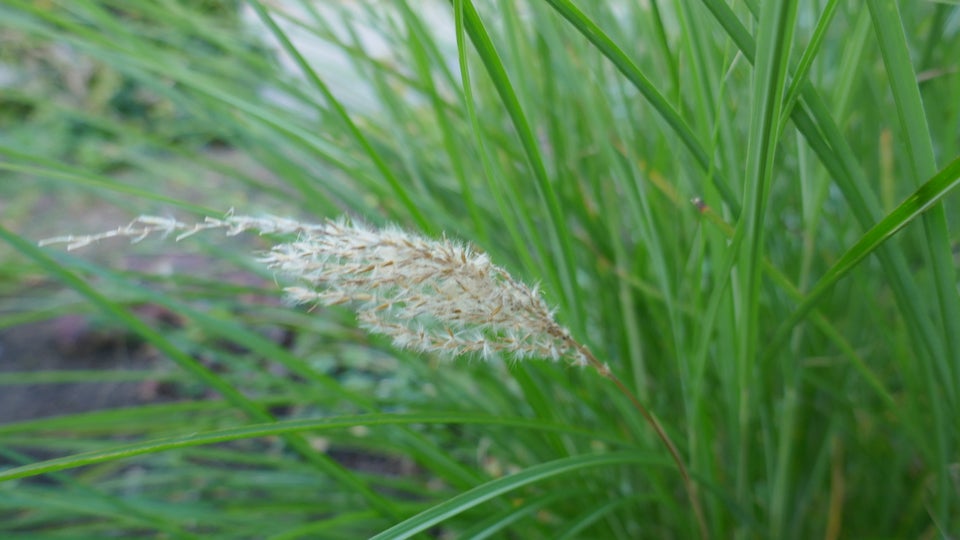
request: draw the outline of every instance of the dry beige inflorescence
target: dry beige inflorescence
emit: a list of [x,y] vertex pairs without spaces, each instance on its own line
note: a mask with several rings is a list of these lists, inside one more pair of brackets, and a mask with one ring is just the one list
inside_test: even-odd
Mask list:
[[487,254],[448,239],[433,240],[392,227],[376,229],[345,220],[313,224],[277,217],[258,218],[230,215],[221,219],[209,218],[200,223],[190,224],[167,218],[144,216],[114,230],[87,236],[64,236],[41,241],[42,245],[66,242],[68,249],[76,249],[104,239],[124,237],[139,241],[154,233],[175,236],[179,240],[205,230],[220,229],[232,236],[249,230],[263,234],[295,235],[297,239],[277,244],[259,259],[298,284],[284,289],[290,299],[298,303],[347,304],[355,305],[362,328],[389,336],[397,347],[452,356],[475,354],[488,358],[501,354],[517,359],[538,358],[555,360],[566,359],[580,365],[588,364],[587,351],[572,339],[568,331],[558,323],[535,287],[531,288],[512,278],[505,270],[493,264]]

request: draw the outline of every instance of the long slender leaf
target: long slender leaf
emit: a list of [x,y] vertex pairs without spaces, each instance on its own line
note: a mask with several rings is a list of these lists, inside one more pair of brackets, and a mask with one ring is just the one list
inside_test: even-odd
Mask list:
[[538,465],[512,475],[492,481],[452,498],[386,530],[374,536],[370,540],[403,539],[408,538],[450,518],[506,493],[534,483],[593,467],[602,467],[632,464],[642,464],[650,466],[663,466],[664,464],[652,459],[648,455],[630,452],[569,457]]
[[0,471],[0,482],[29,477],[121,459],[191,447],[245,439],[306,432],[349,428],[355,426],[404,425],[429,423],[434,424],[460,423],[465,424],[477,423],[560,432],[591,438],[597,434],[567,426],[546,424],[539,420],[515,419],[455,413],[413,413],[392,415],[374,414],[352,415],[314,419],[289,420],[250,425],[205,433],[198,433],[119,446],[107,450],[58,458]]
[[635,86],[645,97],[675,132],[690,152],[703,171],[710,171],[715,185],[732,211],[736,216],[740,211],[740,204],[724,178],[713,169],[708,155],[687,124],[644,74],[624,52],[612,41],[608,35],[571,2],[567,0],[549,0],[550,5],[597,47]]
[[768,343],[765,356],[775,355],[788,336],[791,329],[805,318],[831,288],[870,254],[875,253],[884,242],[936,204],[960,184],[960,158],[956,158],[936,175],[925,183],[882,220],[862,235],[821,278],[806,295],[803,301],[778,328],[773,337]]

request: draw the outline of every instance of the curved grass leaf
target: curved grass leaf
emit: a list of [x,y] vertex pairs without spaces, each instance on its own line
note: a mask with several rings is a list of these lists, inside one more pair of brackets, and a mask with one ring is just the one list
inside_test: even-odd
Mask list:
[[806,296],[804,300],[797,308],[780,326],[769,343],[765,355],[768,359],[783,345],[793,327],[806,317],[824,295],[843,277],[865,258],[879,248],[883,243],[942,199],[960,184],[960,157],[958,157],[917,190],[882,220],[864,234],[824,275]]
[[193,204],[187,201],[151,192],[119,182],[113,181],[100,175],[84,172],[74,168],[67,167],[40,156],[26,154],[7,147],[0,146],[0,155],[7,159],[14,159],[30,164],[21,164],[5,160],[0,160],[0,171],[4,170],[53,179],[65,182],[95,191],[111,191],[139,198],[145,200],[150,200],[201,214],[216,214],[220,211]]
[[622,452],[596,455],[575,456],[556,460],[531,467],[518,473],[491,481],[452,498],[402,522],[374,536],[370,540],[400,540],[408,538],[450,518],[506,493],[537,482],[589,468],[634,464],[641,464],[662,467],[671,467],[669,463],[655,459],[644,453],[632,452]]
[[[867,4],[873,21],[901,126],[904,132],[903,140],[915,185],[936,172],[935,154],[924,107],[897,4],[893,2],[882,2],[868,0]],[[927,250],[935,281],[935,294],[943,327],[946,354],[935,358],[942,374],[947,376],[944,387],[951,402],[957,404],[960,391],[960,371],[955,367],[957,363],[946,360],[960,358],[960,296],[957,292],[955,267],[944,209],[940,207],[931,208],[922,220],[927,241]]]
[[515,504],[506,510],[491,514],[485,519],[475,524],[466,530],[460,532],[462,538],[468,538],[472,540],[484,540],[506,529],[523,519],[531,516],[557,502],[570,496],[570,492],[554,492],[541,496],[528,498],[519,504]]
[[[736,296],[743,307],[743,314],[738,323],[738,349],[736,370],[740,388],[747,388],[761,365],[755,362],[759,348],[761,289],[761,278],[764,256],[765,222],[773,181],[775,157],[777,153],[780,116],[783,95],[797,12],[796,1],[766,2],[761,12],[761,22],[758,32],[759,53],[755,63],[751,99],[752,103],[744,194],[744,210],[734,238],[734,245],[742,248],[737,263],[744,276]],[[753,392],[741,392],[738,401],[738,421],[736,425],[740,453],[735,483],[738,496],[742,501],[747,498],[748,481],[747,464],[752,461],[751,428],[758,408]],[[773,531],[781,530],[782,510],[777,502],[783,499],[785,484],[781,477],[771,478]],[[792,417],[787,415],[780,432],[784,438],[793,432]],[[730,268],[724,268],[723,275],[735,275]],[[787,461],[781,453],[777,458]],[[778,467],[782,473],[787,467]]]
[[[791,115],[795,104],[799,96],[800,91],[808,81],[809,72],[815,58],[820,51],[830,25],[836,13],[837,8],[840,4],[840,0],[830,0],[818,20],[815,30],[803,52],[796,68],[792,74],[790,85],[785,95],[782,113],[785,117]],[[782,118],[780,124],[781,131],[786,125],[786,118]]]
[[563,433],[613,443],[617,441],[586,430],[560,424],[549,424],[539,420],[459,413],[412,413],[408,414],[363,414],[311,419],[302,419],[271,422],[196,434],[159,439],[134,444],[120,445],[107,450],[67,456],[0,471],[0,482],[31,477],[53,472],[133,457],[178,449],[245,439],[364,426],[428,424],[484,424]]

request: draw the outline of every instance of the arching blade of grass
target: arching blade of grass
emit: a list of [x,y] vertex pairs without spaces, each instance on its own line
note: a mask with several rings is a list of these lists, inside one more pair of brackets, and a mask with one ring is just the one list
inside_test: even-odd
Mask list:
[[554,492],[545,495],[524,500],[521,504],[513,506],[507,510],[491,514],[488,518],[477,523],[472,527],[462,532],[462,538],[468,538],[476,540],[484,540],[504,530],[510,530],[511,526],[523,519],[527,518],[570,495],[568,493],[560,492]]
[[[925,111],[902,25],[897,3],[868,0],[870,10],[901,125],[904,131],[903,139],[915,185],[936,173],[936,162]],[[960,296],[957,292],[956,274],[943,206],[931,207],[923,218],[929,259],[932,266],[946,345],[946,355],[939,358],[940,367],[951,377],[943,383],[956,410],[960,388],[960,372],[956,360],[960,359]]]
[[[463,91],[463,103],[465,114],[473,139],[472,143],[476,146],[482,173],[482,177],[501,216],[507,216],[516,205],[506,189],[500,189],[498,170],[488,147],[489,143],[483,132],[477,107],[477,98],[475,94],[469,67],[467,39],[464,18],[464,6],[462,1],[453,1],[455,34],[457,47],[457,57]],[[513,210],[519,219],[503,219],[503,225],[513,245],[518,247],[525,246],[525,238],[532,235],[533,226],[526,212]],[[529,272],[538,267],[530,250],[517,249],[517,256]]]
[[[329,537],[333,538],[337,531],[337,527],[344,525],[349,526],[354,526],[358,523],[380,523],[379,516],[374,512],[365,509],[364,511],[346,511],[328,519],[313,522],[298,526],[294,526],[278,534],[266,537],[266,540],[296,540]],[[342,533],[335,537],[347,537]]]
[[613,512],[618,508],[636,505],[639,501],[648,496],[645,494],[634,494],[632,495],[599,502],[589,507],[583,509],[581,513],[577,514],[563,530],[557,532],[556,540],[568,540],[580,538],[583,532],[592,524],[604,518],[604,516]]
[[792,314],[781,324],[768,344],[765,355],[767,360],[774,355],[784,344],[794,326],[803,320],[829,290],[867,256],[877,251],[884,242],[936,204],[960,184],[960,157],[958,157],[921,187],[882,220],[864,234],[824,275],[811,290]]
[[[203,433],[172,437],[114,447],[108,450],[62,457],[0,471],[0,482],[31,477],[121,459],[180,449],[246,439],[339,429],[362,426],[433,424],[484,424],[511,427],[519,429],[560,432],[592,440],[617,441],[603,437],[591,431],[560,424],[550,424],[538,419],[509,418],[465,413],[442,413],[372,414],[348,415],[332,417],[278,421],[250,425]],[[654,463],[663,463],[652,458],[644,457]],[[628,453],[636,459],[640,454]]]
[[[510,215],[505,190],[497,189],[497,177],[480,122],[469,65],[467,39],[464,20],[464,7],[462,1],[453,1],[454,30],[457,47],[457,64],[460,69],[460,84],[463,89],[462,98],[464,111],[479,159],[481,171],[478,175],[484,180],[489,188],[490,196],[494,201],[501,215]],[[513,245],[521,247],[524,243],[524,233],[520,231],[522,226],[528,233],[531,225],[528,220],[504,219],[503,224]],[[525,268],[532,269],[536,267],[532,254],[527,250],[520,250],[516,253]]]
[[35,384],[48,384],[86,382],[99,382],[103,381],[116,382],[140,382],[147,381],[170,382],[185,379],[181,376],[172,374],[160,374],[152,370],[128,370],[107,372],[93,369],[89,370],[53,370],[6,373],[0,381],[0,388],[7,386]]
[[630,452],[612,453],[569,457],[537,465],[515,474],[489,482],[445,501],[374,536],[370,540],[400,540],[408,538],[450,518],[504,494],[534,483],[594,467],[604,467],[624,465],[671,466],[642,453]]
[[[441,96],[440,89],[433,79],[433,70],[440,70],[444,76],[441,80],[453,89],[457,85],[452,79],[452,74],[445,64],[443,54],[431,37],[430,31],[424,27],[424,23],[406,1],[396,3],[402,12],[404,22],[409,29],[409,46],[419,78],[425,86],[424,90],[434,111],[437,124],[443,135],[443,144],[453,172],[461,191],[465,206],[471,218],[471,229],[477,236],[477,241],[482,245],[490,245],[488,225],[484,220],[474,193],[473,179],[468,175],[469,163],[465,155],[458,146],[460,138],[455,128],[456,112],[449,107]],[[484,149],[478,149],[478,153],[482,153]],[[462,32],[460,27],[456,32]]]
[[120,193],[145,200],[150,200],[197,213],[215,215],[224,211],[220,209],[212,209],[190,203],[181,199],[152,192],[98,175],[89,173],[54,162],[41,156],[26,154],[13,149],[0,146],[0,157],[6,158],[0,162],[0,171],[9,171],[33,175],[79,186],[92,191],[108,191]]
[[[0,425],[0,435],[13,436],[31,433],[56,432],[86,435],[106,430],[113,427],[122,427],[125,432],[140,436],[168,433],[186,419],[202,417],[212,418],[214,422],[220,422],[232,415],[236,417],[236,409],[230,404],[223,401],[182,401],[168,403],[144,405],[132,408],[108,409],[27,420]],[[283,404],[289,400],[258,400],[258,405],[271,406]]]
[[[956,287],[957,276],[943,205],[923,206],[930,209],[922,216],[929,262],[933,272],[935,297],[939,310],[946,352],[932,358],[933,369],[925,370],[928,389],[935,394],[931,396],[934,446],[937,460],[936,467],[942,472],[937,475],[933,512],[939,522],[946,523],[950,518],[949,493],[956,490],[947,471],[956,456],[959,430],[948,431],[940,426],[955,425],[960,406],[960,298]],[[895,102],[899,121],[904,133],[902,137],[915,185],[932,175],[936,169],[935,156],[928,123],[897,3],[868,0],[868,6]],[[945,395],[945,399],[940,399],[941,392]]]
[[[477,13],[463,0],[454,0],[453,5],[459,67],[464,95],[464,105],[483,171],[483,176],[500,213],[500,219],[516,249],[515,250],[528,272],[536,273],[543,266],[542,261],[551,258],[542,238],[538,235],[533,213],[523,205],[523,188],[525,183],[506,181],[507,176],[497,160],[491,155],[494,145],[482,132],[481,120],[476,101],[478,96],[474,89],[468,59],[467,36],[471,39],[475,49],[482,50],[481,57],[486,56],[488,74],[493,81],[502,81],[501,85],[494,83],[501,100],[508,99],[519,110],[517,98],[491,40],[484,29]],[[525,399],[541,419],[554,420],[556,412],[543,388],[537,384],[524,366],[518,366],[511,373],[522,389]],[[560,278],[553,265],[546,266],[557,293],[567,293],[558,282]],[[556,435],[549,437],[551,446],[562,455],[567,453],[562,438]],[[532,250],[526,248],[527,242],[532,242],[536,249]],[[539,194],[539,200],[543,202],[543,190]],[[579,319],[580,313],[570,313]],[[538,154],[532,159],[541,160]],[[572,321],[573,326],[582,321]]]

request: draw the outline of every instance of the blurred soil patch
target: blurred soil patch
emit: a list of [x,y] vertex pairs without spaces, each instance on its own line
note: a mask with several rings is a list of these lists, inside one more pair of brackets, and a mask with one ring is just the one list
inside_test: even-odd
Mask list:
[[[0,423],[183,399],[214,398],[214,392],[183,389],[181,371],[153,347],[121,326],[103,320],[96,314],[74,313],[14,325],[0,329]],[[144,286],[160,291],[176,285],[166,281],[165,277],[187,275],[204,277],[220,285],[228,284],[254,290],[268,285],[265,278],[218,263],[205,254],[123,255],[113,257],[103,251],[106,243],[95,245],[95,257],[114,260],[115,269],[135,272],[158,281]],[[182,316],[162,306],[149,303],[136,303],[125,306],[152,328],[181,332],[188,323]],[[0,295],[0,313],[23,312],[34,298],[43,298],[53,284],[43,280],[24,286],[19,299],[8,290],[6,300]],[[266,295],[249,294],[242,297],[244,303],[264,305],[280,303],[277,298]],[[286,338],[278,328],[267,337],[279,342]],[[84,381],[56,382],[77,373]],[[196,298],[197,309],[203,309],[204,301]],[[203,358],[198,358],[210,368],[218,369]],[[17,380],[31,380],[26,384],[18,384]],[[58,295],[74,296],[68,291]]]
[[[28,373],[87,370],[154,370],[161,360],[150,347],[129,335],[95,329],[82,315],[67,315],[48,320],[23,324],[0,330],[0,379],[15,373]],[[174,400],[176,396],[172,394],[173,386],[147,379],[140,381],[105,381],[0,385],[0,424],[45,417]]]

